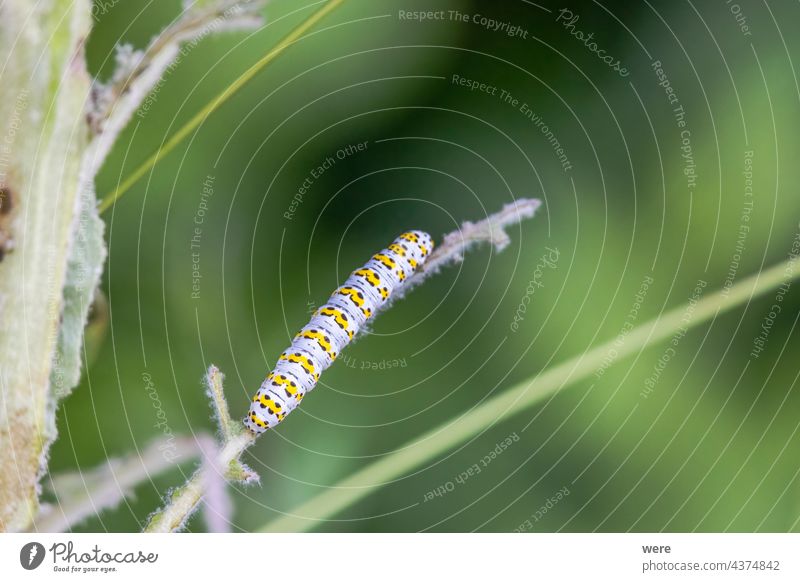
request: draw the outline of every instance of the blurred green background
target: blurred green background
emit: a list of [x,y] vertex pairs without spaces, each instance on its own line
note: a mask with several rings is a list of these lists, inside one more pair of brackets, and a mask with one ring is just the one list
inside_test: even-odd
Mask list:
[[[800,62],[800,40],[793,32],[800,8],[790,3],[574,2],[565,7],[580,18],[567,28],[561,5],[547,2],[385,1],[349,0],[231,99],[106,213],[109,256],[103,287],[110,304],[110,326],[94,362],[59,414],[60,439],[52,449],[52,471],[83,470],[141,448],[163,433],[143,375],[151,376],[170,432],[187,436],[216,430],[200,379],[212,361],[226,373],[228,401],[236,417],[298,328],[346,275],[403,230],[419,227],[439,237],[520,197],[539,197],[546,203],[536,218],[512,229],[512,245],[501,254],[481,247],[398,303],[346,352],[350,364],[335,364],[301,408],[248,452],[246,461],[262,475],[262,486],[234,489],[234,530],[255,530],[380,456],[521,380],[617,336],[639,302],[638,324],[687,302],[701,279],[707,293],[785,259],[799,230],[800,89],[793,65]],[[507,418],[468,444],[379,490],[315,529],[322,531],[514,531],[798,531],[800,511],[797,363],[799,293],[791,288],[759,358],[749,354],[776,297],[772,292],[687,333],[661,371],[666,341],[570,387],[536,408]],[[304,4],[275,0],[265,10],[269,25],[256,33],[210,36],[190,51],[167,77],[147,115],[135,117],[98,178],[98,195],[108,193],[187,120],[314,9]],[[142,47],[180,12],[180,2],[127,0],[102,11],[87,46],[91,71],[103,79],[111,74],[116,43]],[[137,488],[127,503],[80,526],[81,531],[133,531],[194,466],[190,462]],[[325,158],[362,141],[367,148],[338,161],[307,190],[291,219],[284,217],[300,185]],[[462,485],[453,481],[511,435],[519,439]],[[581,30],[630,72],[621,77],[572,33]],[[566,170],[541,127],[525,117],[523,104],[540,116],[570,161]],[[516,332],[510,326],[531,279],[541,282]],[[475,14],[520,27],[515,38],[472,21]],[[417,23],[399,16],[413,10],[444,10],[445,19]],[[453,74],[497,87],[495,96],[453,83]],[[686,175],[681,129],[691,146],[696,185]],[[671,104],[652,64],[659,61],[679,102]],[[547,247],[559,250],[555,268],[536,269]],[[198,209],[206,202],[198,245],[191,247]],[[362,369],[364,362],[403,361],[392,369]],[[745,191],[747,152],[752,152],[752,197]],[[450,482],[454,490],[425,502],[426,493]],[[564,487],[569,493],[542,514],[535,513]],[[642,301],[635,297],[646,277],[654,279]],[[191,297],[194,271],[200,271],[199,298]],[[684,108],[686,128],[679,128],[673,108]],[[449,18],[451,9],[468,15],[468,22]],[[194,518],[189,529],[203,531],[203,520]],[[204,182],[213,183],[213,195],[203,197]],[[655,376],[651,394],[641,394]]]

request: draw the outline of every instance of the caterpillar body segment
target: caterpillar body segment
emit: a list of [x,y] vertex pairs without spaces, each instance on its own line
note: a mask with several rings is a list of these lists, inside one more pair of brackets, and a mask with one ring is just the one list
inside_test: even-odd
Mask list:
[[381,298],[382,302],[387,300],[391,292],[395,285],[392,279],[374,265],[372,258],[365,266],[358,270],[354,271],[353,275],[361,279],[370,287],[377,291]]
[[[359,327],[365,323],[373,314],[368,304],[368,293],[358,285],[344,285],[336,289],[327,302],[353,311]],[[373,300],[370,304],[375,303]]]
[[329,317],[321,316],[314,316],[309,324],[310,325],[326,333],[331,341],[332,348],[338,357],[342,350],[350,341],[348,332],[342,328]]
[[293,409],[301,402],[307,390],[303,382],[290,374],[285,372],[272,372],[267,378],[261,386],[260,390],[274,394]]
[[323,359],[320,354],[312,354],[312,351],[293,345],[281,354],[276,369],[283,367],[297,370],[296,375],[304,376],[313,380],[314,385],[318,381],[322,368],[322,363]]
[[316,326],[310,323],[300,330],[295,337],[292,344],[294,346],[311,352],[318,356],[321,369],[323,370],[330,366],[336,358],[338,354],[338,342],[332,338],[330,333],[325,329],[320,326]]
[[[348,325],[344,330],[348,336],[350,331],[361,329],[367,318],[364,311],[351,300],[349,300],[344,297],[335,295],[328,299],[327,305],[338,310],[346,316]],[[334,323],[338,326],[338,321],[334,319]]]
[[[369,284],[363,277],[351,274],[342,287],[357,289],[363,296],[365,303],[362,307],[367,307],[370,311],[370,316],[374,313],[375,307],[379,306],[383,303],[381,294],[376,287]],[[331,299],[332,300],[336,297],[337,293],[335,292]]]
[[258,434],[278,425],[314,389],[322,372],[330,366],[359,330],[387,300],[425,261],[433,248],[433,240],[427,233],[414,230],[402,234],[386,248],[372,256],[364,266],[354,271],[348,278],[314,314],[310,322],[297,333],[291,345],[279,357],[274,370],[268,375],[254,396],[244,423],[249,430]]

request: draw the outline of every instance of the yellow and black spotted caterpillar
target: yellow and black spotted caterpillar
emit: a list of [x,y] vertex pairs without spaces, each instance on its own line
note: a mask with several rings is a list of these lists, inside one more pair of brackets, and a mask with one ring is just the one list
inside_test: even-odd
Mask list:
[[281,354],[274,370],[270,373],[253,398],[248,415],[244,419],[245,426],[254,433],[261,433],[277,425],[300,404],[305,395],[314,388],[322,372],[330,366],[344,347],[351,341],[359,329],[426,259],[433,247],[432,238],[426,232],[410,231],[401,235],[387,248],[374,255],[363,267],[353,272],[343,286],[336,289],[326,303],[317,310],[309,323],[298,332],[289,348]]

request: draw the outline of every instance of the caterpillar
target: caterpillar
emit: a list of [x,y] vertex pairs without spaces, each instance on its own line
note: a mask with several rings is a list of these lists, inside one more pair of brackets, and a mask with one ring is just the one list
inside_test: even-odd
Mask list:
[[296,334],[290,347],[280,354],[277,364],[264,381],[253,398],[248,413],[243,422],[251,432],[258,434],[276,426],[301,403],[304,397],[314,389],[322,372],[329,367],[358,331],[405,281],[412,274],[423,265],[433,248],[433,240],[429,234],[414,230],[402,234],[385,249],[376,254],[362,267],[354,271],[344,283],[334,291],[326,303],[316,310],[309,323]]

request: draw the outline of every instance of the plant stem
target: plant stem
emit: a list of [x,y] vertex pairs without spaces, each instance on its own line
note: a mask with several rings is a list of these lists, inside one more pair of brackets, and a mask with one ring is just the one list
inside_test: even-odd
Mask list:
[[622,346],[614,345],[614,339],[518,384],[499,395],[485,401],[462,415],[435,428],[360,470],[302,504],[292,512],[265,525],[261,531],[274,532],[310,530],[321,521],[334,515],[384,485],[406,474],[415,468],[477,435],[495,423],[524,411],[564,388],[588,377],[602,365],[609,349],[614,346],[620,358],[642,350],[673,335],[682,329],[696,326],[800,276],[800,269],[796,269],[797,256],[741,281],[725,292],[717,291],[697,301],[691,321],[685,321],[686,304],[641,325],[630,332]]
[[[130,120],[157,84],[163,80],[166,74],[175,64],[180,54],[182,44],[192,41],[196,41],[210,33],[223,29],[249,29],[261,25],[261,19],[254,16],[268,0],[254,0],[246,2],[239,0],[211,0],[211,6],[201,6],[196,2],[182,12],[181,16],[164,30],[142,51],[133,51],[129,44],[118,46],[116,71],[108,83],[95,81],[87,116],[93,132],[97,134],[91,143],[86,155],[87,165],[85,174],[93,179]],[[238,6],[239,12],[231,14]]]
[[224,477],[230,465],[237,461],[246,448],[255,442],[255,436],[248,431],[243,431],[225,444],[215,463],[204,463],[186,483],[172,492],[165,507],[152,514],[143,533],[168,533],[181,529],[195,510],[205,494],[206,489],[207,471],[216,471],[215,478]]
[[52,487],[57,503],[35,520],[32,531],[54,533],[65,531],[103,510],[115,507],[129,494],[131,489],[143,482],[178,466],[179,462],[195,459],[201,453],[198,443],[201,439],[214,442],[208,435],[199,435],[198,440],[188,438],[160,439],[147,446],[141,453],[131,454],[120,460],[112,459],[89,471],[53,476]]
[[271,50],[243,73],[197,113],[184,125],[160,148],[146,160],[112,192],[103,197],[99,207],[101,213],[109,208],[135,183],[178,145],[207,118],[265,67],[274,60],[287,48],[308,31],[323,18],[344,2],[344,0],[329,0],[318,10],[296,27]]
[[208,388],[208,393],[211,398],[214,408],[215,414],[224,440],[226,443],[242,431],[241,423],[234,423],[230,417],[228,405],[224,395],[224,391],[223,386],[224,376],[216,366],[211,365],[206,375],[206,384]]
[[[491,243],[497,252],[501,252],[511,241],[506,229],[534,217],[541,204],[541,200],[521,198],[506,205],[499,211],[475,223],[466,221],[460,227],[444,236],[441,244],[437,245],[421,268],[407,279],[401,288],[395,291],[389,300],[382,305],[379,312],[383,312],[390,308],[396,301],[400,300],[429,277],[438,274],[444,267],[463,260],[465,251],[482,243]],[[366,326],[359,333],[366,331]]]
[[409,278],[404,288],[408,289],[413,288],[429,276],[436,273],[443,267],[450,263],[462,260],[465,252],[474,245],[479,243],[488,242],[492,244],[497,252],[504,250],[510,243],[510,238],[506,231],[508,227],[521,223],[525,219],[532,218],[541,206],[542,202],[538,199],[521,198],[507,204],[498,212],[488,216],[484,219],[474,223],[468,221],[463,223],[460,228],[444,236],[443,242],[433,252],[420,271]]

